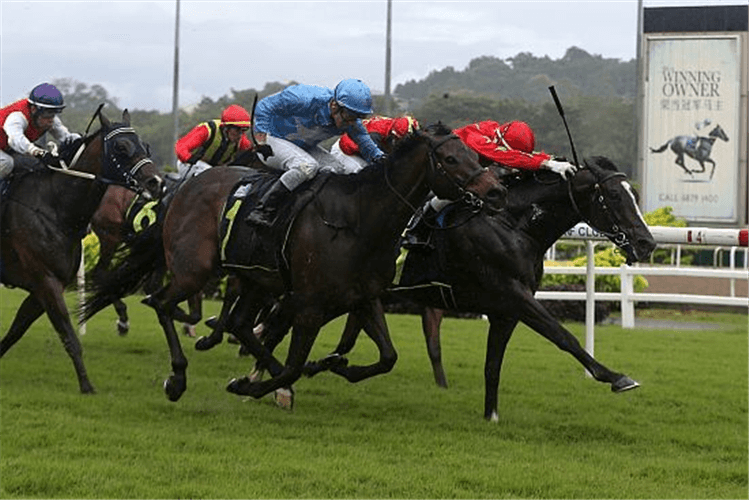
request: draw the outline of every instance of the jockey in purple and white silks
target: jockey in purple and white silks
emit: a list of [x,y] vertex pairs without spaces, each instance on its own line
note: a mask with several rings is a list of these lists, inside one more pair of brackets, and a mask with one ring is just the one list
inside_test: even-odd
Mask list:
[[341,170],[338,161],[318,144],[329,138],[347,133],[359,146],[362,155],[369,163],[382,159],[385,155],[372,140],[360,120],[372,113],[372,100],[370,90],[362,81],[355,79],[342,80],[334,89],[310,85],[295,85],[258,101],[253,120],[255,135],[259,143],[268,143],[274,154],[262,160],[267,166],[284,172],[246,219],[250,223],[266,226],[271,226],[275,220],[276,212],[282,198],[301,184],[314,177],[321,168],[329,168],[335,171]]
[[58,116],[65,106],[61,92],[53,85],[46,83],[42,83],[33,88],[28,98],[19,100],[7,106],[0,109],[0,181],[11,174],[15,164],[13,154],[24,154],[33,156],[48,164],[59,166],[58,160],[51,153],[35,144],[47,131],[57,140],[61,142],[80,138],[79,134],[70,132]]

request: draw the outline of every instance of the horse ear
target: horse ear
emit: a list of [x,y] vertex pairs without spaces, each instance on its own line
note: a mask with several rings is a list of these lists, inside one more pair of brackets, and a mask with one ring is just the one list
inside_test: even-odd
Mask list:
[[130,124],[130,115],[128,110],[126,108],[123,112],[123,121],[128,127]]
[[99,113],[100,122],[103,128],[108,130],[111,126],[111,122],[106,117],[103,113]]

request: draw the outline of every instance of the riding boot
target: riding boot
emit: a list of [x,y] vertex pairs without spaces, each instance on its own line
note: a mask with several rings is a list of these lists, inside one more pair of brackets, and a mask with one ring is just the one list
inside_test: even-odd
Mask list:
[[266,192],[260,201],[244,221],[250,224],[260,225],[268,227],[272,226],[275,222],[278,208],[281,202],[290,192],[288,188],[279,180]]
[[437,213],[430,203],[426,203],[425,208],[415,214],[411,222],[404,232],[403,242],[402,247],[409,249],[425,249],[432,250],[435,248],[431,241],[432,230]]

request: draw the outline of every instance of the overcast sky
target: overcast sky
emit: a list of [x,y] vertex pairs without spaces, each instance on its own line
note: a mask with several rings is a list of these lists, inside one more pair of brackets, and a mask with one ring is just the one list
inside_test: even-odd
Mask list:
[[[307,1],[210,1],[180,0],[179,106],[195,105],[204,95],[213,99],[230,94],[231,90],[262,89],[265,83],[289,80],[332,87],[343,78],[361,78],[378,94],[384,90],[387,0]],[[26,95],[37,83],[68,77],[88,85],[101,84],[122,108],[171,112],[174,58],[176,0],[145,1],[127,0],[71,0],[24,1],[0,0],[0,105],[5,105]],[[449,66],[462,71],[472,59],[482,56],[511,57],[522,52],[559,59],[571,45],[607,58],[630,60],[636,56],[637,0],[507,1],[452,1],[392,0],[392,40],[391,87]],[[742,4],[746,0],[644,0],[644,7]]]

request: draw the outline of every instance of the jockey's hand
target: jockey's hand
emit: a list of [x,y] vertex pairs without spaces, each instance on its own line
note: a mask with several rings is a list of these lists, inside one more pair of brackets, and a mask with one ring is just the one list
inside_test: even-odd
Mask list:
[[59,156],[53,154],[49,152],[45,152],[40,158],[40,159],[44,164],[58,168],[62,168]]
[[569,162],[553,160],[549,159],[542,164],[545,168],[554,172],[566,179],[571,178],[577,171],[577,167]]
[[255,147],[257,155],[262,155],[262,158],[265,162],[269,157],[274,156],[274,153],[270,145],[266,144],[260,144]]
[[48,153],[48,151],[44,149],[33,144],[32,144],[29,150],[28,149],[28,153],[34,157],[41,159],[44,155]]
[[382,154],[378,156],[371,162],[374,164],[380,165],[384,163],[387,159],[387,155],[386,154]]

